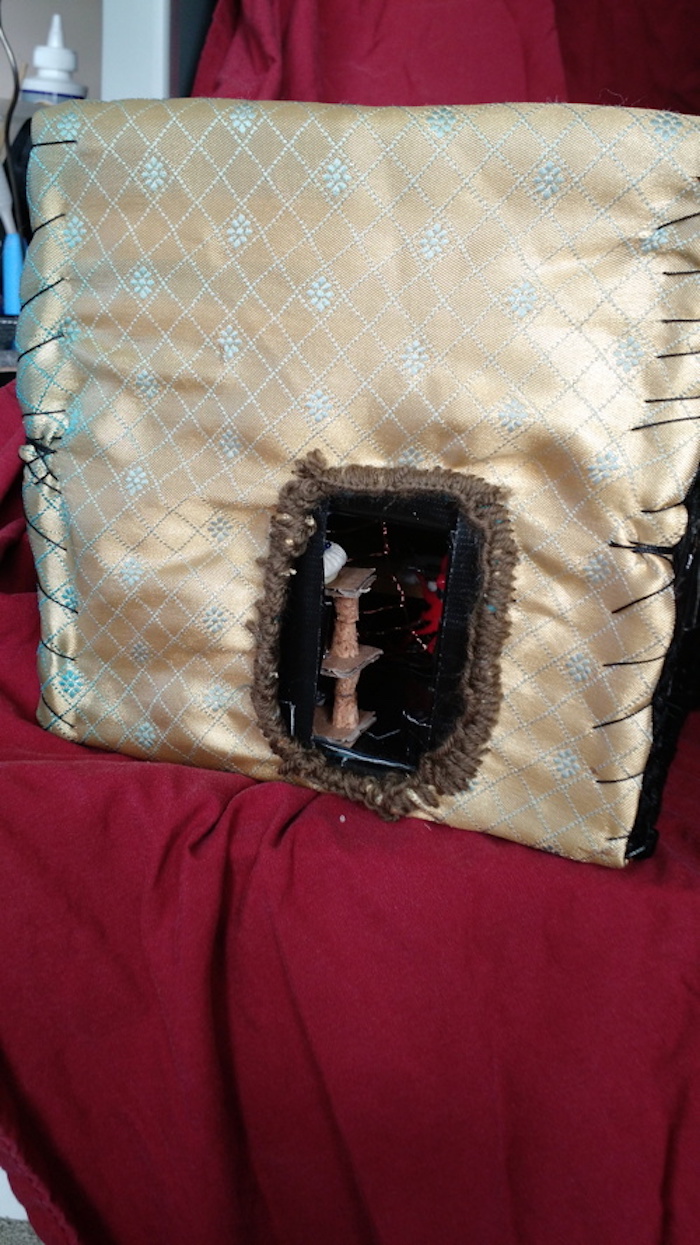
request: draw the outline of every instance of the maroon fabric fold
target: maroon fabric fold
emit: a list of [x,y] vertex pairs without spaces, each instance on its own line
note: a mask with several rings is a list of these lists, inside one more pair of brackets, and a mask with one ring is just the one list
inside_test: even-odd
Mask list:
[[566,88],[551,0],[440,0],[386,0],[371,4],[358,0],[219,0],[195,79],[193,94],[207,96],[297,99],[374,105],[488,102],[502,100],[545,100],[565,97]]
[[[11,390],[0,391],[0,516],[0,759],[0,1158],[46,1245],[154,1245],[478,1245],[695,1245],[700,1217],[700,832],[697,823],[700,719],[688,722],[667,791],[656,858],[620,873],[560,860],[509,843],[412,820],[389,826],[364,809],[293,787],[103,754],[54,738],[35,725],[37,603],[17,532],[19,413]],[[21,572],[5,575],[8,557]]]

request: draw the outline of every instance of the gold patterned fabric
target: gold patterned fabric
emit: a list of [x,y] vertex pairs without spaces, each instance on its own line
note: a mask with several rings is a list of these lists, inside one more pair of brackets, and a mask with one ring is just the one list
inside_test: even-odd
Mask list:
[[262,591],[271,517],[296,461],[318,450],[331,467],[442,469],[477,476],[506,495],[517,558],[495,725],[473,781],[429,807],[416,797],[415,813],[604,865],[623,865],[652,743],[651,700],[674,633],[675,605],[668,555],[687,529],[686,497],[700,456],[697,413],[700,121],[676,114],[556,104],[411,109],[189,100],[65,105],[35,117],[28,192],[35,231],[24,275],[18,391],[26,415],[26,505],[40,585],[42,724],[72,740],[138,755],[276,778],[280,767],[252,708],[253,620]]

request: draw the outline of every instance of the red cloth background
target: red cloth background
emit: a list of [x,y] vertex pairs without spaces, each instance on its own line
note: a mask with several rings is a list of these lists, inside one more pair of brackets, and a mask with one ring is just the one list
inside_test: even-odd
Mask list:
[[[47,1245],[529,1245],[696,1245],[700,1220],[700,940],[699,715],[687,724],[666,794],[656,857],[620,873],[560,860],[507,843],[410,820],[391,826],[338,799],[276,784],[99,754],[45,735],[35,723],[37,607],[19,494],[20,415],[11,388],[0,393],[0,1159]],[[661,46],[651,47],[650,7],[636,4],[638,46],[621,47],[621,22],[632,6],[518,0],[360,3],[304,0],[220,2],[197,82],[200,93],[410,102],[563,96],[562,45],[571,96],[627,91],[641,73],[648,102],[691,107],[690,7],[666,2],[653,16]],[[600,52],[602,14],[614,41]]]
[[528,0],[347,0],[218,0],[192,94],[229,97],[290,98],[370,104],[417,104],[566,99],[581,102],[700,111],[700,6],[693,0]]
[[657,856],[622,873],[576,864],[493,839],[409,820],[390,826],[339,799],[277,784],[100,754],[46,735],[35,723],[37,617],[34,581],[19,505],[19,413],[11,390],[0,391],[0,569],[0,795],[0,1157],[46,1245],[523,1245],[695,1245],[700,1217],[700,835],[697,824],[700,719],[689,721],[668,789]]

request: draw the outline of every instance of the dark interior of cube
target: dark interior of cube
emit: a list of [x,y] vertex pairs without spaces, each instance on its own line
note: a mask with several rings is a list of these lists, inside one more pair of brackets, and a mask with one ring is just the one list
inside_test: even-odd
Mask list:
[[[441,744],[464,711],[462,684],[470,637],[470,621],[481,590],[482,532],[465,518],[449,494],[358,493],[349,491],[331,496],[314,514],[316,529],[303,556],[295,564],[280,634],[280,704],[289,734],[309,746],[320,747],[330,761],[363,772],[414,771],[423,755]],[[336,681],[321,673],[321,663],[332,642],[335,605],[324,584],[323,553],[330,540],[347,553],[347,566],[371,568],[376,574],[370,590],[359,598],[358,642],[381,649],[381,656],[361,672],[357,688],[358,708],[376,713],[376,719],[350,747],[320,738],[314,733],[314,712],[320,703],[332,707]]]

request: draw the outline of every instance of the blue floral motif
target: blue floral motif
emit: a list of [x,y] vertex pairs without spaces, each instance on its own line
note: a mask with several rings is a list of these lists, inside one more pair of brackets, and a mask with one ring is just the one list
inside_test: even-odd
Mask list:
[[593,587],[599,587],[608,581],[612,577],[613,569],[610,560],[603,552],[597,552],[591,556],[584,568],[584,575],[588,583]]
[[413,339],[406,343],[401,356],[402,367],[410,376],[414,377],[420,374],[427,366],[429,359],[428,351],[424,343],[419,339]]
[[60,140],[66,142],[74,142],[79,138],[81,130],[81,123],[78,117],[75,113],[69,111],[63,113],[56,122],[56,132]]
[[570,678],[575,682],[580,684],[588,682],[592,676],[594,667],[590,657],[583,653],[579,652],[570,656],[566,662],[566,671]]
[[664,141],[670,141],[678,137],[683,127],[684,123],[682,119],[678,114],[668,111],[657,112],[652,115],[651,123],[657,135]]
[[522,319],[533,311],[538,301],[538,293],[533,283],[526,281],[510,287],[506,294],[506,301],[511,311],[517,318]]
[[67,343],[71,345],[75,343],[81,335],[81,329],[77,320],[69,316],[62,320],[59,326],[59,330],[62,337]]
[[211,604],[204,612],[202,616],[202,627],[209,637],[213,639],[219,638],[226,630],[229,626],[231,621],[229,611],[217,604]]
[[618,454],[613,447],[597,454],[587,469],[591,480],[594,485],[602,484],[617,476],[623,467]]
[[131,555],[125,559],[118,568],[117,573],[119,579],[127,589],[133,589],[142,581],[145,576],[145,567],[141,560]]
[[644,356],[644,350],[637,340],[631,337],[630,337],[618,342],[613,353],[617,365],[626,373],[628,373],[636,368],[641,362]]
[[230,541],[232,532],[232,525],[230,520],[226,515],[220,514],[216,514],[211,518],[207,524],[207,532],[210,539],[215,546],[222,546],[226,544]]
[[453,130],[457,123],[458,115],[454,108],[444,105],[430,109],[426,116],[427,124],[436,135],[441,138],[446,138]]
[[565,175],[560,166],[551,160],[544,163],[537,171],[533,179],[533,190],[541,199],[548,201],[554,198],[563,191],[566,180]]
[[228,115],[228,119],[230,127],[241,135],[247,134],[254,126],[258,118],[258,108],[253,102],[245,100],[240,100],[231,105]]
[[324,276],[319,276],[306,291],[306,295],[310,303],[316,311],[322,312],[328,309],[334,300],[334,293],[333,288],[329,280]]
[[333,401],[329,394],[324,390],[319,388],[307,395],[304,404],[309,415],[315,423],[322,423],[329,419],[333,413]]
[[150,486],[150,480],[148,475],[142,464],[135,464],[126,471],[124,475],[124,488],[130,497],[136,497]]
[[149,191],[153,193],[157,193],[164,188],[168,180],[168,170],[166,165],[156,156],[152,155],[141,167],[140,177],[142,182]]
[[64,223],[64,240],[68,249],[75,249],[80,245],[84,238],[87,232],[87,226],[84,220],[79,216],[75,214],[71,214],[66,219]]
[[423,465],[424,461],[424,453],[416,446],[411,445],[404,448],[400,453],[397,460],[399,466],[407,467],[417,469]]
[[72,612],[77,612],[78,608],[78,598],[75,586],[71,583],[67,583],[63,587],[60,593],[60,601],[64,607]]
[[226,459],[234,459],[240,456],[242,449],[242,443],[239,435],[233,425],[225,425],[222,431],[220,445],[221,451]]
[[522,403],[518,400],[514,398],[508,401],[498,412],[497,417],[504,428],[509,432],[515,432],[524,425],[528,418],[528,414]]
[[226,326],[220,335],[218,341],[218,345],[222,356],[225,361],[231,361],[239,354],[243,346],[242,339],[232,326]]
[[153,723],[148,719],[143,719],[135,728],[133,732],[133,739],[140,748],[149,751],[153,750],[158,740],[159,735],[157,730]]
[[132,644],[130,652],[132,661],[138,665],[145,665],[150,659],[152,655],[152,651],[150,645],[140,638]]
[[668,228],[658,228],[642,240],[640,245],[640,249],[644,254],[654,253],[661,249],[668,244],[669,240]]
[[230,222],[227,229],[227,237],[230,245],[235,249],[239,249],[247,243],[253,232],[253,226],[251,220],[242,213],[238,213]]
[[348,167],[340,158],[336,157],[325,166],[322,174],[322,178],[329,193],[335,197],[339,197],[348,190],[352,180]]
[[150,269],[145,265],[139,265],[133,272],[129,280],[129,284],[135,296],[144,302],[153,294],[156,284],[156,278]]
[[152,372],[144,369],[135,374],[134,379],[134,386],[141,397],[148,400],[152,400],[156,398],[161,390],[162,384],[161,380]]
[[85,681],[84,677],[80,671],[76,669],[74,665],[65,665],[58,676],[58,683],[63,695],[72,700],[77,699],[83,691],[85,687]]
[[563,780],[573,778],[579,774],[581,767],[580,761],[575,752],[570,748],[566,748],[553,755],[552,761],[553,767],[558,777]]
[[449,241],[449,237],[447,231],[441,223],[438,222],[431,226],[420,239],[420,247],[424,257],[428,260],[432,260],[437,258],[444,252],[448,245]]
[[202,708],[211,715],[217,716],[230,709],[235,702],[235,691],[225,683],[213,683],[206,689],[201,698]]

